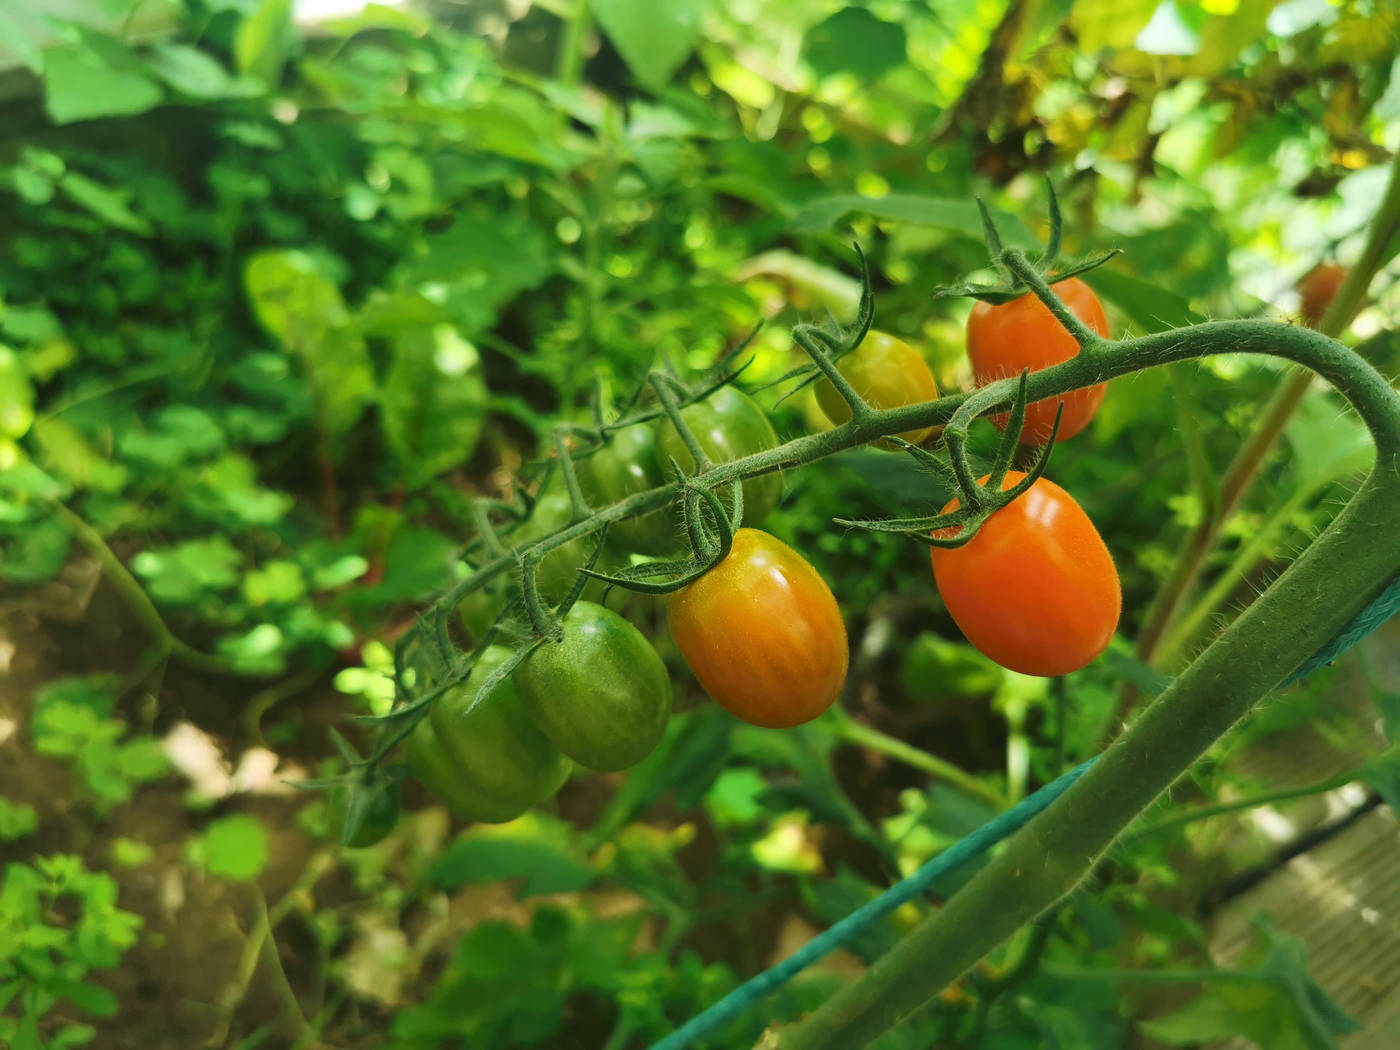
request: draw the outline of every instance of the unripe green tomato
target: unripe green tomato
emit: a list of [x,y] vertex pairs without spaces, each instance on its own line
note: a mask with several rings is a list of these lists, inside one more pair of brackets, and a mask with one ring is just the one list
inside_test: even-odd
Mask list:
[[[667,479],[656,459],[654,433],[650,426],[626,427],[612,435],[607,445],[588,457],[577,462],[579,480],[585,496],[596,510],[628,497],[666,484]],[[671,515],[663,508],[640,517],[617,522],[609,530],[609,547],[620,552],[659,555],[676,551],[683,542],[674,528]]]
[[616,613],[590,602],[578,601],[562,619],[563,640],[544,642],[523,661],[514,675],[521,702],[542,732],[565,754],[587,769],[614,771],[629,768],[652,751],[661,738],[671,710],[671,687],[665,666],[651,644],[637,628]]
[[[682,409],[681,415],[694,434],[700,447],[713,462],[718,464],[777,447],[779,438],[767,416],[754,400],[731,384],[717,390],[705,399]],[[781,473],[773,472],[743,481],[744,521],[754,525],[776,506],[782,494]],[[670,476],[670,459],[674,459],[688,473],[695,470],[694,459],[669,419],[663,419],[657,429],[657,463]]]
[[533,804],[553,795],[568,777],[572,763],[543,736],[521,704],[512,675],[500,681],[484,699],[475,702],[487,678],[513,657],[510,648],[492,644],[477,658],[468,680],[444,693],[433,705],[427,718],[438,739],[457,762],[461,777],[481,793],[507,803]]
[[461,774],[461,767],[435,733],[428,718],[422,718],[408,739],[406,750],[409,767],[425,788],[459,817],[465,820],[492,823],[500,823],[516,819],[528,809],[528,804],[509,803],[478,791]]
[[[871,330],[856,349],[842,356],[837,362],[838,371],[872,408],[879,410],[893,409],[937,399],[938,391],[932,373],[921,354],[908,344],[888,334]],[[815,395],[829,421],[838,426],[848,421],[851,415],[849,406],[829,380],[823,377],[816,384]],[[921,444],[939,428],[929,427],[907,431],[897,435],[912,444]],[[894,447],[882,440],[877,444],[887,448]]]
[[377,844],[393,830],[399,817],[401,808],[401,791],[398,783],[391,783],[374,793],[358,827],[348,839],[342,838],[348,812],[350,793],[348,789],[342,788],[335,791],[331,798],[331,831],[346,847],[363,848]]

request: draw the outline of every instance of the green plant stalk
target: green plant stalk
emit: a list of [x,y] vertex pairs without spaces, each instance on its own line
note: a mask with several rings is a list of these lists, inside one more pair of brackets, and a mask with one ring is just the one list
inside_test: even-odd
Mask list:
[[1278,975],[1260,971],[1247,970],[1233,971],[1214,969],[1167,969],[1152,971],[1106,968],[1093,968],[1077,967],[1059,964],[1045,964],[1042,972],[1060,979],[1114,983],[1127,982],[1160,984],[1175,983],[1202,983],[1214,981],[1229,981],[1275,983],[1280,979]]
[[[1282,381],[1250,438],[1239,450],[1222,478],[1214,513],[1208,514],[1184,541],[1171,572],[1155,600],[1137,640],[1138,658],[1151,665],[1164,634],[1178,615],[1222,529],[1249,492],[1261,468],[1309,388],[1313,377],[1305,371],[1295,371]],[[1371,225],[1367,243],[1317,327],[1327,336],[1339,336],[1357,314],[1387,246],[1400,228],[1400,151],[1393,160],[1387,189]]]
[[1292,517],[1317,491],[1310,488],[1295,493],[1286,501],[1237,553],[1229,565],[1202,596],[1195,601],[1188,612],[1174,623],[1158,645],[1157,662],[1163,666],[1172,666],[1183,648],[1199,635],[1205,625],[1264,556],[1265,547],[1285,528]]
[[1001,794],[978,780],[956,765],[853,719],[844,719],[837,730],[843,740],[885,755],[956,785],[966,792],[988,802],[999,810],[1006,809],[1009,803]]
[[1123,842],[1129,842],[1201,820],[1285,801],[1317,795],[1341,788],[1362,778],[1370,763],[1311,784],[1264,793],[1229,802],[1195,808],[1175,816],[1128,832],[1124,837]]
[[55,513],[79,542],[97,557],[108,579],[121,593],[140,622],[155,639],[159,656],[151,666],[168,656],[193,669],[218,673],[243,673],[217,657],[198,651],[175,636],[144,589],[108,545],[100,533],[64,504],[54,499],[50,504]]
[[1256,703],[1346,625],[1400,569],[1400,546],[1392,541],[1400,515],[1400,457],[1393,428],[1381,437],[1377,468],[1336,520],[1261,598],[1159,696],[1061,799],[1005,843],[1005,848],[933,918],[926,920],[865,973],[801,1023],[778,1034],[772,1050],[843,1050],[863,1046],[911,1014],[1003,940],[1068,894],[1087,876],[1125,827]]

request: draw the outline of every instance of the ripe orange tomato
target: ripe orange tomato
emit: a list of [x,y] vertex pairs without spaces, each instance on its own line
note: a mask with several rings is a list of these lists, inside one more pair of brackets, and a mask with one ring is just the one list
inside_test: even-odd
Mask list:
[[[857,348],[837,360],[838,371],[873,408],[879,410],[891,409],[933,400],[938,397],[937,386],[927,363],[918,351],[903,341],[885,333],[871,330]],[[849,406],[828,379],[822,378],[816,383],[816,398],[827,418],[835,425],[842,425],[850,419]],[[930,427],[903,432],[898,436],[913,444],[920,444],[940,428]],[[881,447],[892,447],[881,441]]]
[[1313,328],[1317,327],[1347,276],[1347,268],[1337,264],[1323,264],[1314,268],[1300,279],[1297,286],[1301,299],[1301,313],[1305,325]]
[[[1004,304],[976,303],[967,325],[968,351],[978,387],[999,379],[1018,376],[1023,369],[1039,371],[1078,355],[1078,343],[1039,299],[1029,293]],[[1064,440],[1080,432],[1091,422],[1106,393],[1105,383],[1028,404],[1021,439],[1022,444],[1045,444],[1050,438],[1058,403],[1065,406],[1058,440]],[[1072,313],[1101,336],[1108,336],[1108,321],[1102,305],[1092,290],[1078,278],[1068,278],[1052,287]],[[1008,421],[1008,413],[991,416],[995,425],[1004,430]]]
[[[932,548],[932,565],[937,587],[953,619],[973,646],[1000,665],[1024,674],[1048,677],[1070,673],[1092,662],[1108,645],[1119,621],[1122,589],[1110,554],[1089,517],[1064,489],[1042,477],[1015,501],[991,515],[968,544],[954,549]],[[1008,490],[1026,475],[1009,471],[1001,487]],[[943,507],[944,514],[960,506],[956,498]]]
[[735,716],[751,724],[771,728],[787,728],[807,722],[824,712],[837,698],[846,677],[849,655],[846,631],[837,603],[825,581],[800,554],[774,537],[756,529],[742,528],[735,533],[730,554],[709,572],[672,596],[669,607],[670,630],[682,655],[708,694]]

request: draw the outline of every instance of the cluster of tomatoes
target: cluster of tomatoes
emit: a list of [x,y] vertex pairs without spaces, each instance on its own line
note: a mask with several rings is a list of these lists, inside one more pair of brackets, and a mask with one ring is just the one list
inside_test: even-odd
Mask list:
[[[646,637],[623,617],[591,601],[579,600],[562,619],[562,639],[544,642],[478,700],[481,688],[512,653],[493,645],[480,654],[467,681],[439,698],[407,743],[409,766],[424,785],[464,819],[510,820],[558,791],[574,765],[603,772],[626,769],[648,754],[660,740],[671,710],[671,685],[662,660]],[[825,580],[798,552],[766,532],[741,527],[720,563],[669,598],[669,626],[676,645],[706,692],[735,716],[756,726],[794,727],[818,716],[837,699],[847,675],[849,646],[839,606]],[[1090,662],[1106,647],[1117,625],[1121,600],[1115,565],[1093,525],[1068,492],[1041,477],[1018,499],[994,513],[965,546],[932,549],[934,579],[950,613],[973,645],[1010,670],[1046,676],[1068,673]],[[977,304],[969,321],[968,349],[978,385],[1048,366],[1077,354],[1077,344],[1039,301],[1028,295],[1001,305]],[[631,427],[575,466],[589,502],[602,506],[667,483],[671,461],[693,471],[694,458],[671,422]],[[842,374],[873,409],[888,409],[935,399],[938,388],[921,354],[895,337],[874,331],[837,362]],[[730,385],[681,410],[684,420],[703,452],[716,464],[776,447],[780,439],[756,402]],[[1036,445],[1048,440],[1059,402],[1065,404],[1060,437],[1072,436],[1089,423],[1105,393],[1101,385],[1028,405],[1021,441]],[[675,554],[685,530],[672,508],[619,523],[608,536],[616,553]],[[589,552],[583,539],[554,550],[537,567],[536,582],[545,601],[558,601],[568,592]],[[513,539],[532,540],[568,523],[568,496],[558,490],[544,495]],[[1088,325],[1106,336],[1107,318],[1090,288],[1074,278],[1056,285],[1062,300]],[[757,522],[778,503],[782,482],[774,472],[743,481],[745,518]],[[476,637],[498,613],[505,595],[487,590],[471,595],[458,610],[469,633]],[[825,379],[817,386],[818,401],[835,424],[849,419],[849,407]],[[900,435],[915,445],[935,438],[933,428]],[[1002,484],[1008,489],[1025,475],[1008,471]]]

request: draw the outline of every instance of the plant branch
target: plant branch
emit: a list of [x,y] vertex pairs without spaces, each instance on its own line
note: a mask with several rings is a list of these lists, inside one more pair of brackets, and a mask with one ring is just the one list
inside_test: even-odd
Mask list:
[[956,765],[853,719],[844,719],[838,730],[840,737],[848,742],[885,755],[956,785],[966,792],[991,804],[999,810],[1007,808],[1008,802],[1005,797]]

